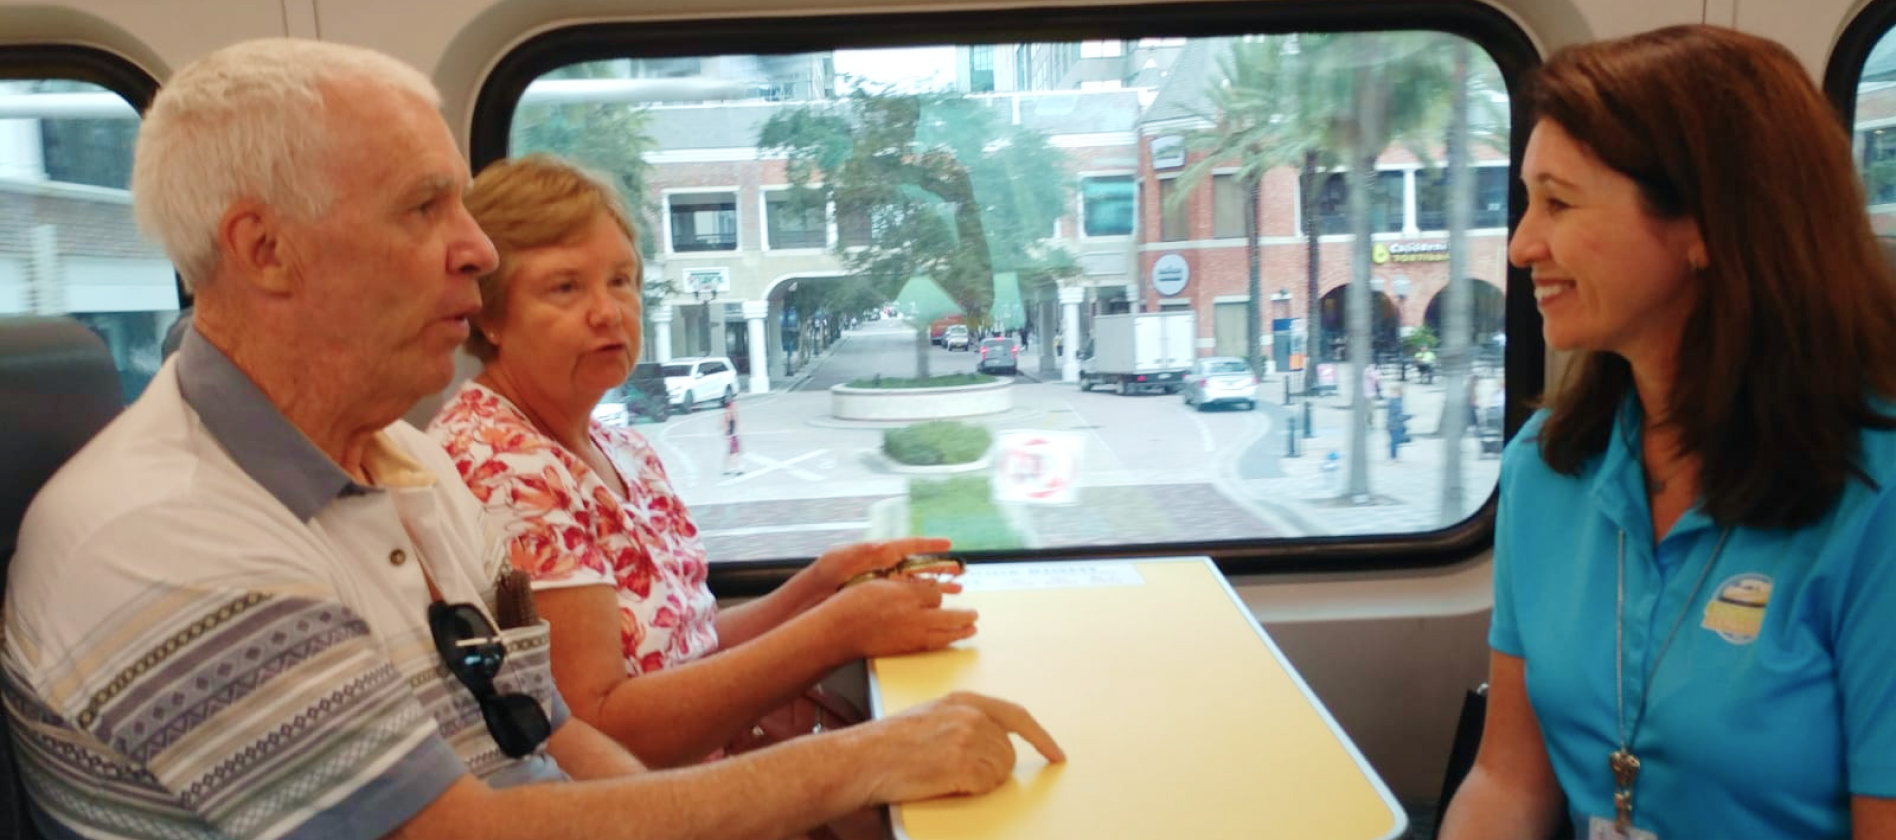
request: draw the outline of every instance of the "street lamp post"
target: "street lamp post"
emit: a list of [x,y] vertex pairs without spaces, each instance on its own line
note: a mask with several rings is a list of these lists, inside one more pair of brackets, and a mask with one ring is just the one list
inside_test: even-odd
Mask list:
[[703,342],[704,350],[701,355],[707,356],[711,355],[712,344],[711,339],[712,322],[711,317],[711,305],[716,299],[718,295],[718,289],[714,286],[707,286],[699,285],[693,287],[691,291],[694,300],[704,303],[704,335]]

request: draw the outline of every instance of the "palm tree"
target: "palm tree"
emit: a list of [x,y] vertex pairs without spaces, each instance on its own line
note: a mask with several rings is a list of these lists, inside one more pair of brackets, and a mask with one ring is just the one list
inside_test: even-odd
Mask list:
[[[1246,196],[1243,219],[1247,253],[1248,337],[1253,367],[1262,371],[1261,264],[1256,215],[1264,175],[1277,166],[1303,165],[1303,184],[1316,184],[1315,169],[1330,160],[1339,124],[1334,116],[1347,100],[1348,88],[1338,83],[1338,74],[1319,59],[1335,35],[1305,34],[1266,36],[1227,41],[1219,60],[1220,72],[1206,92],[1214,127],[1191,136],[1189,143],[1204,154],[1182,172],[1172,202],[1185,202],[1195,186],[1219,167],[1235,162],[1239,168],[1233,175]],[[1304,226],[1309,248],[1306,322],[1311,352],[1322,345],[1317,227],[1313,190],[1304,189]]]
[[[1321,232],[1314,199],[1324,164],[1340,155],[1350,168],[1349,213],[1353,238],[1352,278],[1345,301],[1351,375],[1361,384],[1364,365],[1372,364],[1370,275],[1371,223],[1369,200],[1376,176],[1375,165],[1383,150],[1398,142],[1416,146],[1426,160],[1426,146],[1441,137],[1450,74],[1439,59],[1445,36],[1428,33],[1313,34],[1240,40],[1231,44],[1222,79],[1206,96],[1217,109],[1217,130],[1196,134],[1193,144],[1207,152],[1181,175],[1181,197],[1214,166],[1236,159],[1240,167],[1237,175],[1247,194],[1246,229],[1251,307],[1247,319],[1254,358],[1262,338],[1257,307],[1261,299],[1254,214],[1263,173],[1278,165],[1302,165],[1304,220],[1308,246],[1307,303],[1312,357],[1323,347],[1320,307],[1318,236]],[[1369,498],[1368,463],[1369,397],[1360,386],[1353,388],[1348,496],[1361,500]]]
[[1376,176],[1375,164],[1385,149],[1398,142],[1425,147],[1427,142],[1442,137],[1451,80],[1436,57],[1446,44],[1444,36],[1431,33],[1356,33],[1340,36],[1332,49],[1325,50],[1327,59],[1352,66],[1352,106],[1339,133],[1347,142],[1351,186],[1349,200],[1352,234],[1352,275],[1345,302],[1353,390],[1348,497],[1363,504],[1370,500],[1368,430],[1371,408],[1370,397],[1361,386],[1365,366],[1373,364],[1371,340],[1372,319],[1370,277],[1372,243],[1369,198]]
[[1459,518],[1465,502],[1462,472],[1462,443],[1466,432],[1468,355],[1471,349],[1473,289],[1467,279],[1466,233],[1471,221],[1473,203],[1468,175],[1468,48],[1465,42],[1455,45],[1452,72],[1455,84],[1451,95],[1450,126],[1446,139],[1449,279],[1443,313],[1444,344],[1445,402],[1441,425],[1444,442],[1443,488],[1439,520],[1444,526]]
[[1247,259],[1246,354],[1254,371],[1263,371],[1261,254],[1257,216],[1262,180],[1269,170],[1293,162],[1301,153],[1301,123],[1284,118],[1297,102],[1291,80],[1299,69],[1288,37],[1268,37],[1220,42],[1219,71],[1204,95],[1214,111],[1214,127],[1189,136],[1188,145],[1204,154],[1181,172],[1171,202],[1174,206],[1186,202],[1195,188],[1213,173],[1213,167],[1235,162],[1238,168],[1233,176],[1246,197],[1241,214]]
[[1323,61],[1325,54],[1339,51],[1339,34],[1304,34],[1297,36],[1299,54],[1308,54],[1296,79],[1297,88],[1295,122],[1303,125],[1308,142],[1301,157],[1300,187],[1302,224],[1306,247],[1306,329],[1307,335],[1304,392],[1313,397],[1317,390],[1314,364],[1326,346],[1321,304],[1321,224],[1318,199],[1322,173],[1336,164],[1336,151],[1347,144],[1344,137],[1348,121],[1340,116],[1348,113],[1352,94],[1352,77]]
[[[1450,123],[1445,141],[1449,284],[1444,293],[1441,369],[1445,377],[1445,397],[1440,427],[1444,443],[1444,467],[1439,522],[1446,527],[1468,513],[1462,466],[1463,448],[1472,396],[1469,391],[1474,329],[1475,281],[1467,271],[1467,233],[1473,222],[1473,180],[1470,167],[1471,146],[1475,141],[1506,154],[1510,122],[1505,110],[1497,107],[1495,93],[1503,89],[1491,63],[1479,74],[1471,64],[1471,47],[1467,41],[1457,38],[1451,50],[1449,69],[1452,86],[1449,110]],[[1480,127],[1473,124],[1477,112],[1482,119]]]

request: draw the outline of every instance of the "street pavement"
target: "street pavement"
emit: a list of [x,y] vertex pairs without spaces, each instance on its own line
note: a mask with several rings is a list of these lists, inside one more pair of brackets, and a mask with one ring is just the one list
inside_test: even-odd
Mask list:
[[[1079,504],[1063,506],[1010,506],[1009,521],[1032,547],[1123,546],[1127,544],[1422,532],[1453,525],[1485,505],[1494,491],[1500,460],[1481,453],[1472,429],[1458,448],[1465,489],[1461,502],[1444,510],[1444,466],[1451,453],[1438,431],[1445,396],[1445,381],[1403,383],[1410,441],[1390,460],[1384,404],[1377,401],[1368,438],[1369,494],[1347,493],[1351,394],[1285,401],[1282,378],[1264,378],[1257,412],[1216,411],[1196,416],[1195,424],[1213,453],[1167,469],[1096,458],[1082,474]],[[889,533],[887,509],[906,497],[908,476],[894,473],[867,452],[873,442],[852,449],[845,440],[875,441],[886,424],[858,424],[829,417],[827,386],[868,373],[870,362],[850,342],[878,340],[873,332],[851,332],[788,377],[772,377],[774,393],[740,398],[747,464],[744,476],[722,476],[700,467],[723,441],[714,411],[639,429],[654,442],[702,531],[713,561],[815,555],[832,545]],[[1133,410],[1191,413],[1173,397],[1104,397],[1111,400],[1160,400],[1164,403],[1088,403],[1075,384],[1059,382],[1057,371],[1022,370],[1015,410],[985,421],[992,428],[1093,429]],[[835,445],[790,457],[762,455],[769,434],[806,434],[814,429]],[[1303,431],[1305,413],[1315,425],[1307,437]],[[1287,439],[1295,420],[1296,447]],[[931,358],[935,373],[948,372]]]

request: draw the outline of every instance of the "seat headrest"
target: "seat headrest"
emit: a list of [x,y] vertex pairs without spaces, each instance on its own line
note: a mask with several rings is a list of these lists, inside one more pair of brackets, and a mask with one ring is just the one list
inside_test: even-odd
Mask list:
[[[0,593],[4,592],[7,566],[17,545],[21,522],[31,499],[50,476],[117,413],[122,405],[121,387],[115,363],[100,337],[71,318],[0,317]],[[0,837],[35,840],[41,836],[29,816],[25,791],[15,772],[5,714],[0,714]]]
[[121,409],[123,402],[119,376],[113,359],[102,340],[88,328],[71,318],[0,317],[0,589],[4,588],[4,567],[16,548],[20,524],[30,500],[47,479]]

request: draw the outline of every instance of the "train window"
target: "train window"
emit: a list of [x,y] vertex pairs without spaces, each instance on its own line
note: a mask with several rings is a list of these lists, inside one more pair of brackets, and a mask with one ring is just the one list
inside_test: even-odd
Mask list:
[[[663,26],[592,27],[544,36],[503,61],[475,109],[475,162],[540,149],[617,176],[648,237],[646,358],[729,357],[742,375],[731,394],[691,394],[673,382],[668,413],[602,405],[606,422],[639,424],[698,520],[713,562],[799,558],[862,535],[941,534],[964,548],[1051,557],[1188,549],[1243,559],[1339,536],[1389,553],[1447,534],[1477,533],[1496,484],[1508,393],[1505,241],[1514,140],[1508,84],[1532,54],[1509,24],[1360,32],[1287,30],[1281,21],[1207,8],[1203,33],[1177,33],[1178,16],[1130,10],[1097,30],[1054,30],[1040,17],[1000,16],[1009,29],[944,42],[940,33],[996,20],[821,21],[665,34]],[[738,403],[742,472],[726,469],[726,424],[703,409],[729,398]],[[1353,164],[1373,173],[1367,202],[1352,202]],[[682,43],[719,43],[739,52],[680,55]],[[1355,213],[1368,213],[1372,242],[1354,243]],[[1358,143],[1357,115],[1382,127]]]
[[1874,226],[1881,236],[1896,235],[1896,38],[1886,34],[1879,39],[1866,60],[1856,89],[1855,118],[1853,128],[1853,147],[1863,180]]
[[141,239],[134,225],[128,187],[139,112],[133,101],[146,102],[152,89],[147,78],[103,55],[80,51],[0,52],[0,315],[67,314],[83,322],[103,337],[118,366],[127,401],[141,393],[162,362],[161,342],[179,312],[180,294],[172,266],[159,249]]
[[1853,20],[1839,40],[1826,73],[1825,88],[1851,127],[1853,153],[1862,178],[1873,225],[1879,236],[1896,237],[1896,33],[1896,2],[1871,3]]

